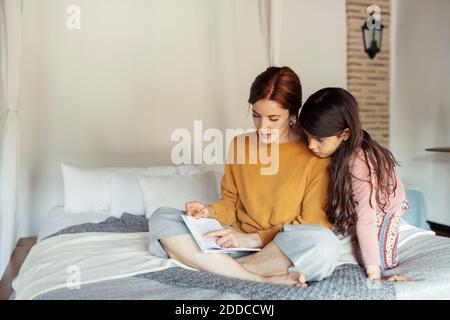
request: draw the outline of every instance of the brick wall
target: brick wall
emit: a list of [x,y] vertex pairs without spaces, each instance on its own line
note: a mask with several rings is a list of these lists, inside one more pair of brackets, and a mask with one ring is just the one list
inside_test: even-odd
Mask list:
[[[370,133],[372,137],[378,141],[382,145],[387,147],[389,142],[389,109],[390,63],[389,59],[390,51],[390,0],[377,0],[373,1],[355,0],[347,0],[346,4],[347,18],[347,88],[356,98],[359,104],[361,121],[364,129]],[[367,19],[368,15],[366,10],[369,5],[378,5],[381,9],[381,21],[384,26],[381,50],[372,61],[364,51],[361,27]]]

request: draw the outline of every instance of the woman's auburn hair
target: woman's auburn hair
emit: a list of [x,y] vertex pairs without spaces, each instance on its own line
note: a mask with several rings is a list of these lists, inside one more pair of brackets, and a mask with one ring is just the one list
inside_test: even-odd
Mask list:
[[278,102],[282,106],[289,111],[289,115],[295,115],[297,118],[302,102],[302,88],[300,80],[298,76],[291,68],[285,66],[283,67],[270,67],[256,77],[251,86],[248,103],[255,104],[257,101],[266,99]]

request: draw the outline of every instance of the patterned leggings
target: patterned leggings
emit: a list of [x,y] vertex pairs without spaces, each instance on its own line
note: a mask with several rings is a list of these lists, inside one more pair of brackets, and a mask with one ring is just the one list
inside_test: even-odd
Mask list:
[[398,262],[398,239],[400,218],[404,211],[410,207],[408,202],[404,201],[402,205],[402,210],[398,213],[393,214],[389,213],[377,212],[378,238],[380,259],[381,261],[381,269],[386,270],[391,269],[397,266]]

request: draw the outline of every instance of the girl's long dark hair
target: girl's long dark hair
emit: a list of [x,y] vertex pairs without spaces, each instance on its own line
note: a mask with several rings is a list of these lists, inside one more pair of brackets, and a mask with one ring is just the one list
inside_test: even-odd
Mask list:
[[362,127],[358,115],[358,106],[354,97],[346,90],[339,88],[325,88],[318,91],[309,97],[301,109],[297,129],[301,132],[305,131],[317,138],[341,135],[347,127],[350,131],[350,136],[347,140],[342,142],[332,156],[332,160],[329,167],[330,179],[328,198],[325,209],[328,218],[337,232],[345,233],[348,227],[357,222],[356,208],[358,204],[354,199],[352,192],[352,176],[350,172],[350,162],[359,150],[362,150],[370,175],[366,177],[371,187],[370,199],[375,191],[376,204],[369,203],[373,209],[375,204],[384,212],[389,205],[390,194],[394,194],[397,187],[395,172],[395,168],[398,164],[391,152],[377,143]]

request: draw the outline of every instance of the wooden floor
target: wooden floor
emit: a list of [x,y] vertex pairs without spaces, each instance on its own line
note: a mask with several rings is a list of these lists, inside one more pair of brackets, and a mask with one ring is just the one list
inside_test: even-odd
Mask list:
[[21,238],[18,242],[16,247],[14,250],[10,261],[0,282],[0,300],[7,300],[10,296],[12,292],[10,286],[13,280],[19,272],[21,266],[33,245],[36,243],[37,237],[30,237],[26,238]]

